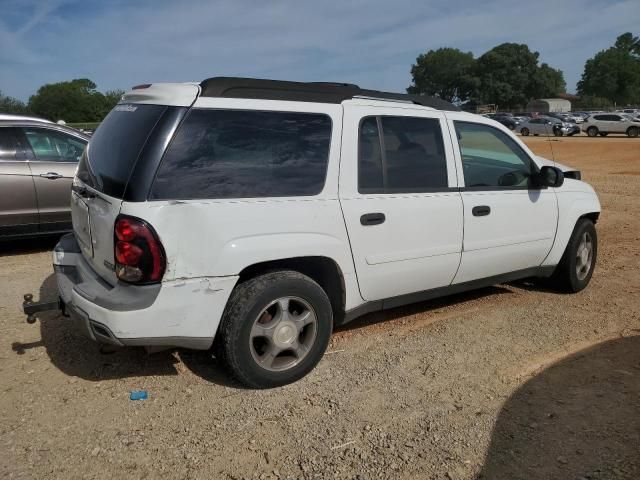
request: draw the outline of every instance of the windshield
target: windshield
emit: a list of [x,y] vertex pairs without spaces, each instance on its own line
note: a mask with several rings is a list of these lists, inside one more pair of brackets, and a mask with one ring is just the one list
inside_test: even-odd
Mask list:
[[100,125],[92,137],[82,157],[78,168],[77,177],[86,184],[107,195],[118,198],[122,198],[128,181],[140,153],[145,144],[148,137],[167,107],[161,105],[119,104],[111,111]]

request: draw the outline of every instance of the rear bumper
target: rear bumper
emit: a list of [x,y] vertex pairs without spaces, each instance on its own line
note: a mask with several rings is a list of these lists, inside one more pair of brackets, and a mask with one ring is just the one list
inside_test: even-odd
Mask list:
[[72,233],[63,237],[53,251],[53,261],[59,294],[65,310],[69,315],[77,329],[92,340],[102,343],[120,346],[175,346],[197,349],[208,349],[211,345],[228,298],[237,281],[238,276],[200,278],[175,280],[147,286],[137,286],[121,283],[112,286],[99,277],[84,259]]

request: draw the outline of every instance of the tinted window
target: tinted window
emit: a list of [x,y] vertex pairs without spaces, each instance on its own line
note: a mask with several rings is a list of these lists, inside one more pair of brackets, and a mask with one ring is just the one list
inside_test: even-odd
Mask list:
[[0,160],[10,161],[25,160],[23,152],[24,145],[21,145],[19,133],[16,128],[0,128]]
[[607,120],[608,119],[607,117],[609,116],[605,115],[595,115],[594,114],[593,119],[601,121]]
[[59,132],[46,129],[32,128],[24,128],[23,130],[34,156],[36,161],[59,162],[67,162],[71,163],[78,162],[84,150],[86,143],[80,139]]
[[507,188],[520,187],[527,187],[532,174],[536,169],[535,165],[528,155],[524,152],[510,136],[501,131],[486,125],[464,122],[455,122],[456,131],[462,160],[465,183],[466,187],[479,189],[501,187]]
[[165,154],[152,188],[151,199],[239,198],[305,196],[320,194],[324,185],[328,162],[331,132],[331,119],[323,114],[253,111],[193,109],[189,114]]
[[150,133],[167,107],[158,105],[119,104],[106,117],[93,135],[87,150],[80,163],[77,175],[84,182],[104,193],[111,196],[122,198],[127,182],[139,155]]
[[395,193],[429,191],[435,189],[444,189],[448,187],[445,152],[439,119],[383,116],[383,117],[367,117],[360,123],[359,148],[359,161],[358,188],[360,193]]

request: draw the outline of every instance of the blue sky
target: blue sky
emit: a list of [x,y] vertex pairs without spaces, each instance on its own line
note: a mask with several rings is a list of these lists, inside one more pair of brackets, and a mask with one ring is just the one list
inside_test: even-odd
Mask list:
[[284,0],[263,1],[129,0],[0,0],[0,90],[5,94],[25,100],[43,84],[77,78],[91,78],[101,91],[118,88],[127,89],[136,84],[165,81],[198,81],[211,76],[244,76],[305,81],[344,81],[375,89],[402,91],[410,84],[410,67],[417,55],[430,49],[449,46],[472,52],[477,56],[496,45],[505,42],[525,43],[541,54],[541,60],[564,71],[569,91],[574,90],[586,60],[596,52],[610,46],[619,34],[630,31],[640,35],[640,0],[533,0],[522,2],[511,0],[381,0],[328,1]]

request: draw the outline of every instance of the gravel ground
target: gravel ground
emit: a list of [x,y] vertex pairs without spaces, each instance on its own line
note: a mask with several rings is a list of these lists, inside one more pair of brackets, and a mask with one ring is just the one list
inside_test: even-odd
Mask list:
[[[531,138],[526,141],[540,154],[560,161],[580,168],[599,193],[604,208],[598,227],[600,242],[598,265],[590,287],[577,295],[560,295],[520,281],[364,317],[335,333],[328,353],[311,375],[291,386],[267,391],[244,390],[232,384],[208,354],[178,350],[147,355],[142,349],[132,349],[104,355],[73,331],[62,317],[46,313],[37,325],[27,325],[20,311],[21,295],[28,291],[47,299],[55,295],[49,252],[56,241],[42,240],[0,245],[0,387],[0,475],[6,478],[149,478],[310,479],[315,478],[528,479],[640,479],[640,139],[587,137],[554,139]],[[129,401],[130,390],[148,389],[148,401]]]

